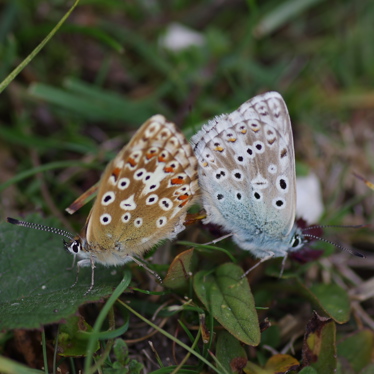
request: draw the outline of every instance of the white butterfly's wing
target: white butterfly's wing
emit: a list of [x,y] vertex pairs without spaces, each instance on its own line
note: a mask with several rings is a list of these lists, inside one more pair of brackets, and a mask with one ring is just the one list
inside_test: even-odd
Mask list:
[[192,138],[192,144],[199,163],[199,182],[201,187],[204,207],[207,212],[207,221],[221,225],[227,230],[233,232],[235,241],[244,249],[257,249],[256,257],[265,257],[268,250],[274,251],[283,246],[282,253],[288,244],[284,242],[294,225],[296,201],[294,151],[291,124],[286,105],[280,95],[275,92],[269,92],[247,101],[231,114],[219,116],[203,127],[201,131]]

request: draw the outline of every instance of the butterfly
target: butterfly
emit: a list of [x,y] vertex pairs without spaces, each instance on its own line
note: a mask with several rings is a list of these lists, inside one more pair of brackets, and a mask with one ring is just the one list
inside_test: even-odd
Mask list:
[[198,184],[197,161],[191,146],[179,130],[161,115],[155,115],[143,124],[130,141],[107,166],[100,180],[96,199],[80,234],[75,236],[66,231],[8,218],[8,222],[18,225],[53,232],[67,237],[70,242],[64,242],[65,249],[79,258],[78,267],[92,266],[92,277],[90,289],[86,293],[90,292],[94,284],[94,263],[100,263],[107,266],[120,265],[132,260],[165,239],[172,239],[185,228],[183,224],[189,207],[197,195],[199,188]]
[[278,92],[269,92],[250,99],[230,114],[223,114],[208,122],[191,140],[192,145],[199,164],[198,172],[203,206],[206,212],[204,223],[211,223],[219,225],[232,234],[232,238],[239,247],[248,251],[262,262],[273,257],[282,257],[286,259],[288,253],[301,249],[306,241],[300,228],[295,224],[296,194],[295,159],[291,122],[285,102]]

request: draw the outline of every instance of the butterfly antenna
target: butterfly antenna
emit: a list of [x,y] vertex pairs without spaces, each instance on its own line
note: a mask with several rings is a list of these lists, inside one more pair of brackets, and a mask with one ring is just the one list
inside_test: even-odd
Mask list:
[[28,228],[49,232],[60,235],[66,237],[71,240],[73,240],[74,236],[70,233],[67,231],[60,229],[47,226],[39,224],[23,221],[18,220],[10,217],[7,217],[7,222],[18,226],[22,226]]
[[352,255],[362,258],[365,258],[365,256],[359,252],[351,249],[347,248],[335,243],[323,238],[310,234],[306,234],[302,233],[304,237],[308,237],[313,239],[325,242],[335,246],[336,247],[351,254]]
[[313,226],[310,226],[302,229],[302,232],[309,230],[321,228],[358,228],[362,228],[370,226],[368,225],[317,225]]

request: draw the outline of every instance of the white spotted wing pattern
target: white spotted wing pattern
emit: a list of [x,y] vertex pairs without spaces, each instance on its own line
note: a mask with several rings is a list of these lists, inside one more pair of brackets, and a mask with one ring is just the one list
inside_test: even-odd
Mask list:
[[97,197],[82,232],[70,243],[66,245],[67,249],[82,258],[81,266],[93,261],[108,265],[117,265],[130,261],[132,256],[142,254],[163,239],[172,239],[185,228],[183,224],[187,211],[198,190],[197,173],[197,162],[190,145],[181,132],[161,115],[156,115],[149,119],[137,132],[131,140],[107,166],[100,181]]
[[218,116],[202,128],[191,140],[199,165],[199,181],[203,203],[207,216],[205,223],[215,223],[232,233],[233,239],[241,248],[249,251],[256,257],[262,259],[270,257],[286,257],[287,252],[300,249],[303,244],[302,234],[295,224],[296,192],[295,161],[291,123],[286,105],[281,95],[275,92],[269,92],[262,95],[257,96],[241,105],[238,109],[230,114]]

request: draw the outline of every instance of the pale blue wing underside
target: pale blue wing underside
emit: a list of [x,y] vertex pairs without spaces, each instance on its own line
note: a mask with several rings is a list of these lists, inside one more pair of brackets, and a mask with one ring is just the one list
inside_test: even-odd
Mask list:
[[233,233],[233,239],[243,249],[250,250],[256,257],[264,258],[271,252],[276,256],[284,256],[290,247],[290,242],[295,230],[294,226],[296,202],[295,159],[291,124],[286,105],[280,95],[275,92],[269,92],[247,101],[231,114],[217,117],[204,126],[191,140],[199,165],[199,181],[202,192],[203,205],[207,213],[206,223],[210,222],[220,225],[225,229]]

